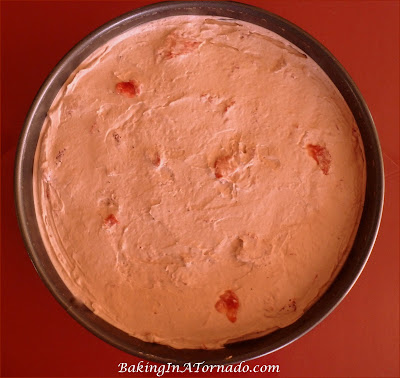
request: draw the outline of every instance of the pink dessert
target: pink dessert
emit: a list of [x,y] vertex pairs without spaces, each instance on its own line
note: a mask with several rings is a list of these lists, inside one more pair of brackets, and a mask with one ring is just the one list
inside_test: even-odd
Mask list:
[[222,20],[206,16],[177,16],[143,24],[106,43],[79,65],[59,92],[48,112],[38,143],[34,167],[34,190],[37,218],[48,253],[59,274],[76,298],[109,323],[138,338],[179,348],[221,348],[229,342],[257,337],[293,323],[323,294],[342,266],[353,243],[363,206],[366,174],[363,147],[355,120],[339,92],[323,71],[308,56],[284,39],[260,27],[237,20]]

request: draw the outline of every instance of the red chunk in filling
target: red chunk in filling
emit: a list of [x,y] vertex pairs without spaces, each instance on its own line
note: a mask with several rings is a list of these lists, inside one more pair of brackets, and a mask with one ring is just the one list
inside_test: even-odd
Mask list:
[[110,214],[107,218],[104,219],[104,226],[108,228],[110,228],[115,225],[118,224],[119,224],[119,222],[116,218],[114,214]]
[[307,147],[308,152],[311,157],[315,160],[322,171],[325,175],[327,175],[329,171],[331,163],[331,156],[329,152],[326,148],[319,145],[316,145],[308,144]]
[[156,153],[152,161],[152,164],[157,167],[160,166],[161,160],[161,159],[158,153]]
[[226,315],[229,321],[233,322],[232,323],[236,322],[237,318],[237,313],[239,306],[239,300],[236,294],[231,290],[227,290],[224,294],[220,295],[220,299],[216,302],[215,307],[217,311]]
[[135,97],[136,96],[140,93],[138,85],[132,80],[131,80],[127,82],[120,82],[116,84],[116,89],[117,93],[126,97],[131,98]]
[[237,164],[236,160],[234,156],[226,155],[225,156],[221,156],[216,159],[214,163],[215,175],[215,177],[219,179],[219,178],[226,177],[233,173],[237,168]]
[[165,46],[161,52],[161,54],[167,61],[178,56],[186,55],[195,50],[200,44],[200,42],[186,38],[174,32],[169,35],[166,38]]
[[224,113],[226,113],[229,109],[230,108],[236,103],[235,101],[231,101],[227,103],[224,108]]

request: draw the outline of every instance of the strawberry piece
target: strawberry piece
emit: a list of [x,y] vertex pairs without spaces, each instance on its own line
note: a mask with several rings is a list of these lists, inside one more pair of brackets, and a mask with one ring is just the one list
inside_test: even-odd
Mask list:
[[215,307],[217,311],[226,315],[229,321],[233,322],[232,323],[236,322],[237,318],[237,314],[239,306],[239,300],[236,294],[231,290],[227,290],[224,294],[220,295],[220,299],[216,302]]
[[217,158],[214,163],[215,175],[216,178],[220,178],[229,176],[229,174],[233,173],[237,168],[237,163],[235,160],[234,156],[229,155],[225,155]]
[[117,93],[126,97],[131,98],[135,97],[136,96],[140,93],[138,85],[132,80],[131,80],[127,82],[121,82],[117,83],[115,88],[116,88]]
[[230,108],[236,103],[236,102],[232,100],[233,101],[228,102],[225,106],[224,109],[224,113],[226,113],[229,109]]
[[114,214],[110,214],[107,218],[104,219],[104,226],[108,228],[110,228],[115,225],[118,224],[119,224],[119,222],[116,218]]
[[152,160],[152,164],[157,167],[160,166],[161,159],[159,154],[157,152]]
[[326,175],[328,174],[330,168],[331,162],[331,156],[329,152],[326,148],[319,145],[316,145],[308,144],[307,147],[308,152],[311,157],[316,161],[322,172]]
[[164,49],[161,53],[166,60],[169,60],[182,55],[186,55],[195,50],[200,44],[200,42],[186,38],[175,33],[172,33],[166,37],[166,41]]

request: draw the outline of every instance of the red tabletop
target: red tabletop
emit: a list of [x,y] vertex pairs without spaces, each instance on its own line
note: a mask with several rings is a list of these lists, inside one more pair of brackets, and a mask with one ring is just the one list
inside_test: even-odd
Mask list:
[[[244,2],[261,7],[288,19],[307,31],[325,45],[338,59],[348,71],[364,95],[376,123],[382,146],[385,165],[386,189],[385,207],[380,231],[371,257],[363,273],[349,294],[333,313],[312,331],[283,349],[249,363],[250,367],[259,364],[280,364],[280,373],[269,373],[273,377],[399,377],[399,371],[399,84],[399,1],[256,1]],[[18,229],[13,200],[13,165],[17,142],[28,109],[39,87],[54,66],[71,47],[95,28],[123,13],[153,1],[87,1],[81,2],[3,1],[1,5],[2,105],[2,195],[1,316],[1,376],[84,376],[88,377],[119,376],[117,363],[126,362],[131,365],[139,360],[103,342],[73,320],[51,295],[39,278],[26,252]],[[218,374],[215,376],[241,376],[241,374]],[[191,373],[191,376],[212,375]],[[182,377],[190,374],[169,375]],[[246,376],[258,376],[255,372]]]

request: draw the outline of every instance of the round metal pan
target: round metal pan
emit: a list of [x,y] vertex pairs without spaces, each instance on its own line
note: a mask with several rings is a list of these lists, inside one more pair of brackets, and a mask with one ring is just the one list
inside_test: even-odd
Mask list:
[[[163,2],[140,8],[116,18],[93,32],[74,47],[59,63],[50,74],[40,89],[29,111],[20,137],[15,166],[15,189],[16,207],[19,224],[29,255],[39,275],[53,295],[72,317],[98,337],[118,348],[141,358],[162,363],[173,363],[200,362],[224,364],[252,359],[279,349],[299,338],[318,324],[333,310],[349,291],[357,279],[368,259],[377,235],[383,207],[384,187],[383,162],[377,133],[369,110],[356,86],[344,69],[326,48],[305,32],[291,23],[275,15],[261,9],[235,2],[222,2],[194,1],[192,2]],[[57,273],[51,262],[41,239],[35,213],[32,182],[33,162],[39,135],[48,110],[55,96],[75,68],[91,53],[110,39],[140,24],[170,16],[187,14],[220,16],[222,18],[232,18],[253,23],[275,32],[296,45],[320,65],[340,91],[351,110],[357,122],[364,144],[367,168],[366,198],[360,225],[353,247],[343,267],[333,283],[322,297],[297,321],[289,326],[259,338],[229,345],[219,350],[179,350],[157,344],[145,342],[130,336],[101,319],[87,308],[77,302]]]

